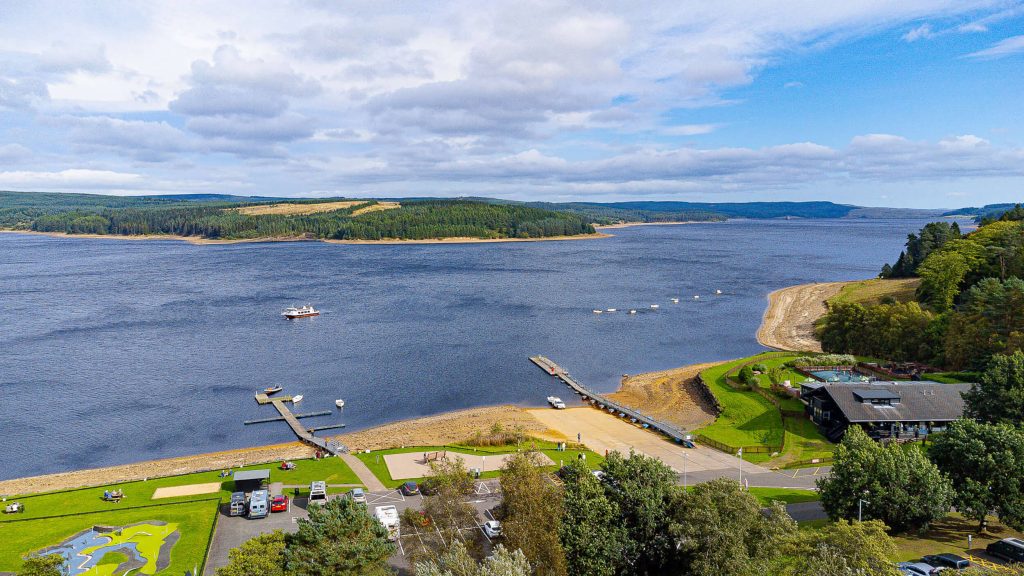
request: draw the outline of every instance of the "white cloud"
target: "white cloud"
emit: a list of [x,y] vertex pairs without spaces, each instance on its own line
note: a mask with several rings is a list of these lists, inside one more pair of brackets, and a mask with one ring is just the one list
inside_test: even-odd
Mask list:
[[925,23],[910,30],[902,36],[902,39],[907,42],[913,42],[920,39],[929,39],[934,37],[935,33],[932,29],[931,24]]
[[143,178],[138,174],[117,172],[113,171],[75,168],[52,172],[42,171],[6,171],[0,172],[0,188],[7,189],[44,190],[75,188],[106,188],[119,187],[139,182]]
[[1003,39],[989,48],[974,52],[966,55],[971,58],[986,59],[993,59],[1000,58],[1019,53],[1024,52],[1024,34]]
[[661,131],[667,135],[682,136],[693,136],[697,135],[708,134],[716,130],[720,126],[717,124],[687,124],[681,125],[668,126]]

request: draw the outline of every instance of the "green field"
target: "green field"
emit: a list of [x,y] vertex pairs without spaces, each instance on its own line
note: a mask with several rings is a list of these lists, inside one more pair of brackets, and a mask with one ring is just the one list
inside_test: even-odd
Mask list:
[[914,300],[916,295],[916,290],[920,283],[920,278],[903,278],[899,279],[872,279],[847,283],[838,294],[828,301],[833,302],[844,302],[857,303],[867,306],[876,305],[889,298],[901,302],[908,302]]
[[[370,453],[360,453],[356,455],[375,475],[385,486],[391,488],[400,486],[405,480],[421,481],[423,478],[396,480],[392,478],[385,463],[383,456],[390,454],[431,452],[438,451],[458,452],[472,455],[507,454],[517,452],[516,445],[494,447],[433,446],[408,447],[374,451]],[[580,453],[584,453],[587,464],[593,469],[597,469],[604,460],[603,457],[589,450],[576,450],[570,449],[563,451],[556,450],[556,443],[531,439],[522,443],[522,447],[527,449],[536,446],[537,450],[547,455],[556,464],[552,466],[545,466],[544,471],[557,471],[559,461],[566,463],[577,459]],[[481,478],[494,478],[500,476],[500,471],[483,472]]]
[[751,487],[748,491],[757,498],[762,504],[767,506],[773,501],[780,501],[786,504],[817,501],[820,498],[817,492],[810,490],[758,487]]
[[[141,481],[106,485],[89,488],[13,497],[8,496],[8,500],[17,500],[25,506],[24,514],[0,516],[0,524],[10,521],[59,515],[98,512],[152,505],[219,497],[226,502],[234,488],[231,477],[221,478],[218,471],[212,471]],[[344,461],[339,458],[326,458],[319,460],[295,460],[296,469],[288,471],[279,470],[279,462],[248,466],[242,470],[271,469],[271,482],[281,482],[287,485],[307,485],[314,480],[323,480],[331,484],[350,484],[361,486],[359,479]],[[184,496],[152,500],[156,488],[221,482],[221,489],[217,494]],[[102,498],[104,490],[122,490],[126,497],[119,503],[106,502]]]
[[[769,401],[755,392],[735,389],[726,383],[726,375],[735,373],[746,363],[763,363],[768,368],[781,366],[798,356],[767,353],[732,361],[705,370],[702,375],[722,407],[722,412],[712,424],[694,432],[736,449],[742,446],[754,446],[777,447],[782,443],[785,429],[785,440],[781,454],[773,460],[768,453],[754,453],[744,454],[744,459],[761,463],[770,461],[775,464],[783,465],[787,463],[831,456],[833,445],[822,436],[812,422],[800,417],[782,418],[780,411]],[[785,410],[802,411],[804,406],[797,398],[780,398],[780,407]],[[795,386],[807,379],[792,369],[787,369],[785,377]],[[762,389],[771,390],[767,377],[761,376]]]
[[220,501],[215,496],[204,500],[140,508],[131,508],[53,518],[9,521],[0,524],[0,571],[15,571],[19,569],[25,555],[59,543],[79,532],[89,529],[96,525],[120,526],[147,521],[159,521],[177,525],[181,537],[172,549],[170,566],[160,574],[182,574],[203,563]]
[[951,553],[965,555],[968,535],[973,539],[970,551],[974,555],[984,551],[987,544],[1007,537],[1024,538],[1024,534],[1007,527],[999,522],[993,517],[989,517],[988,529],[985,533],[978,534],[976,521],[965,519],[957,513],[951,513],[949,516],[932,524],[927,531],[917,534],[913,533],[897,536],[895,540],[900,552],[899,561],[916,560],[927,554]]

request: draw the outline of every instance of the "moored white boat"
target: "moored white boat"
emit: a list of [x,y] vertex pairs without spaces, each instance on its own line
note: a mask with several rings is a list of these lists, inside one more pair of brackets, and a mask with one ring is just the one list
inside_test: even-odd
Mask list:
[[301,402],[304,397],[300,394],[292,397],[292,401],[293,403],[297,403]]
[[674,303],[679,303],[680,299],[675,297],[674,297],[670,300]]
[[661,307],[657,304],[654,304],[650,305],[651,310],[652,309],[657,309]]
[[552,396],[547,397],[547,401],[553,408],[558,409],[565,409],[566,407],[563,401],[558,397]]
[[637,311],[635,309],[631,309],[630,311],[629,309],[629,314],[634,315],[632,314],[637,314]]
[[615,308],[609,308],[605,311],[612,313],[610,312],[615,312],[618,310]]
[[335,403],[338,408],[343,408],[345,404],[345,401],[342,399],[337,399],[335,402]]
[[602,314],[603,312],[603,310],[595,309],[593,311],[594,314]]

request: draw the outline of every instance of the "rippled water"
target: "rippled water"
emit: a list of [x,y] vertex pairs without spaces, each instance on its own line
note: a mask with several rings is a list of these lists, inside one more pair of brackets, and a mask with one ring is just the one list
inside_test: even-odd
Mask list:
[[[299,411],[331,410],[337,397],[346,399],[344,414],[308,420],[313,425],[347,422],[349,431],[398,419],[496,403],[540,405],[549,394],[566,392],[526,359],[542,353],[569,369],[583,382],[604,392],[615,389],[621,375],[749,354],[761,349],[754,338],[770,290],[797,283],[870,277],[897,255],[907,233],[922,227],[923,221],[805,221],[796,220],[639,227],[615,230],[615,238],[588,241],[406,246],[293,243],[196,246],[180,242],[77,239],[0,234],[0,421],[3,432],[1,478],[293,440],[284,423],[243,426],[242,420],[276,415],[252,402],[253,391],[274,383],[307,397]],[[288,322],[278,315],[283,306],[309,302],[324,310],[324,316]],[[593,308],[618,308],[620,313],[593,315]],[[636,317],[620,310],[638,308]]]

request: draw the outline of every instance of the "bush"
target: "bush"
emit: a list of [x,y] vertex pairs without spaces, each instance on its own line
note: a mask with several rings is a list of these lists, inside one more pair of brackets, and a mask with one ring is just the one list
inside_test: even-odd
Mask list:
[[765,373],[768,371],[768,367],[763,363],[758,363],[751,366],[752,370],[756,372]]
[[857,360],[853,355],[845,354],[825,354],[816,356],[806,356],[794,359],[786,364],[794,367],[815,366],[852,366],[857,364]]
[[487,447],[492,446],[504,446],[521,443],[527,439],[522,428],[517,427],[512,429],[507,429],[499,423],[495,423],[489,431],[485,432],[478,430],[465,442],[466,445],[471,446]]

